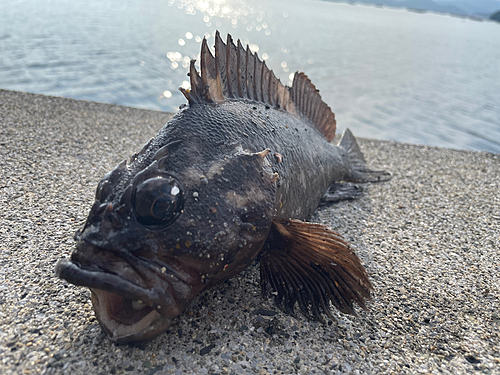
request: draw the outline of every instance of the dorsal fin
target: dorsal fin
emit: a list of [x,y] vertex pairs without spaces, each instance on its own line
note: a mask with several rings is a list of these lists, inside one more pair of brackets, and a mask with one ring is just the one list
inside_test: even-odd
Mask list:
[[336,124],[335,117],[329,106],[322,101],[319,92],[304,73],[295,73],[292,88],[284,86],[264,62],[259,59],[257,53],[252,53],[248,46],[245,50],[240,41],[235,45],[230,35],[227,36],[227,43],[224,43],[217,30],[215,37],[215,58],[210,51],[205,37],[203,40],[201,50],[201,77],[195,67],[195,60],[191,60],[190,70],[189,74],[191,86],[190,90],[179,88],[191,105],[198,103],[221,103],[228,99],[245,99],[263,103],[277,109],[285,110],[294,115],[309,122],[321,132],[329,142],[335,137]]
[[321,98],[319,92],[309,79],[304,73],[295,73],[293,84],[291,89],[292,97],[296,110],[300,117],[308,120],[322,133],[329,142],[333,140],[335,136],[336,126],[335,116],[331,109]]

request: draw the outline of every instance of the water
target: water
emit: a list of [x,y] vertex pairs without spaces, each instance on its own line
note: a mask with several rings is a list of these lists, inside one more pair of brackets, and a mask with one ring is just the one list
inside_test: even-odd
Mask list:
[[12,0],[0,2],[0,88],[119,104],[174,112],[185,100],[177,90],[179,86],[188,84],[186,75],[189,59],[198,57],[201,39],[205,34],[212,46],[215,29],[219,29],[224,37],[227,32],[252,46],[285,84],[290,84],[291,72],[305,71],[336,114],[340,132],[348,126],[358,136],[456,148],[500,152],[500,25],[492,22],[480,22],[430,13],[418,14],[399,9],[389,9],[314,1],[282,0],[278,1],[222,0],[172,0],[168,1],[96,0]]

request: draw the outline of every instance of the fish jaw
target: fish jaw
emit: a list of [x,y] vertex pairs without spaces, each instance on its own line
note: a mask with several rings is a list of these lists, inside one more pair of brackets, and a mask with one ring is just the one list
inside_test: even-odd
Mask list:
[[135,260],[133,256],[114,253],[100,249],[84,241],[80,241],[70,259],[63,259],[58,262],[55,272],[58,277],[76,285],[89,287],[91,291],[91,298],[96,316],[102,328],[112,342],[117,343],[123,343],[147,341],[163,333],[171,323],[189,304],[192,300],[204,287],[203,283],[196,277],[196,272],[190,272],[181,267],[163,267],[145,266],[141,260]]
[[[140,300],[129,300],[115,294],[94,288],[90,288],[91,292],[91,300],[97,318],[102,328],[112,342],[119,344],[124,343],[146,341],[152,339],[165,331],[171,323],[172,319],[161,315],[157,310],[147,306],[143,308],[146,314],[141,314],[142,318],[134,320],[125,321],[113,313],[116,311],[120,312],[117,307],[121,308],[125,305],[127,306],[126,311],[130,312],[134,310],[133,305],[134,302],[143,302]],[[121,315],[124,315],[122,311]]]

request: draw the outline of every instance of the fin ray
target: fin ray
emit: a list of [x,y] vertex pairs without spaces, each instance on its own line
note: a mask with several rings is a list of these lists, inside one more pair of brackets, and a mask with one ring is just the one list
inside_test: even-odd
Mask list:
[[248,98],[247,85],[247,55],[239,39],[238,38],[237,44],[238,54],[237,52],[238,60],[238,91],[239,97],[244,98]]
[[228,34],[226,43],[222,40],[219,31],[216,31],[215,40],[215,56],[210,52],[206,38],[203,39],[200,56],[201,78],[196,71],[193,61],[190,68],[190,76],[191,90],[180,89],[191,105],[202,102],[211,103],[221,103],[228,99],[240,98],[248,99],[266,104],[273,108],[285,110],[295,116],[307,121],[319,131],[329,142],[334,138],[336,129],[335,115],[327,104],[323,102],[319,92],[304,73],[296,73],[291,87],[284,86],[257,54],[251,52],[249,46],[245,50],[238,39],[236,46],[230,34]]
[[379,170],[373,170],[369,168],[354,136],[350,130],[346,128],[339,143],[339,146],[344,148],[347,152],[347,156],[351,172],[349,182],[379,182],[391,180],[392,176],[390,172]]
[[353,303],[357,303],[361,308],[366,309],[365,299],[370,299],[370,290],[373,289],[366,272],[359,259],[352,251],[348,244],[341,236],[321,225],[301,222],[296,220],[289,220],[274,218],[273,227],[268,244],[270,248],[260,259],[261,267],[261,285],[263,294],[267,295],[272,290],[277,306],[286,311],[292,311],[296,303],[304,315],[311,319],[323,321],[323,313],[332,319],[331,304],[344,313],[355,314]]
[[239,64],[238,54],[238,50],[236,46],[233,42],[232,37],[228,33],[226,47],[227,45],[227,54],[226,52],[227,64],[226,62],[228,77],[228,96],[233,98],[234,97],[240,97],[238,83],[239,69],[238,62]]
[[355,199],[361,196],[363,191],[362,187],[352,183],[333,183],[328,189],[322,198],[320,205],[326,205],[326,204],[339,202],[345,200],[350,200]]
[[215,57],[216,75],[218,83],[218,89],[223,98],[227,98],[229,96],[228,89],[227,52],[227,49],[220,36],[219,32],[217,30],[215,38]]
[[[293,100],[301,117],[309,120],[317,129],[321,133],[322,133],[329,142],[334,139],[336,130],[336,123],[335,116],[331,109],[321,98],[319,92],[309,79],[304,73],[295,73],[292,89]],[[315,118],[319,116],[323,119],[319,121]]]

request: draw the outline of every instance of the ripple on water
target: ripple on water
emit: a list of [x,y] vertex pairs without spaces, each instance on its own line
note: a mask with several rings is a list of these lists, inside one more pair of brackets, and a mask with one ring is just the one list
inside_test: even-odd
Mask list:
[[229,32],[261,56],[283,82],[290,85],[295,71],[305,71],[337,115],[339,132],[349,126],[356,135],[433,145],[500,152],[500,65],[500,27],[495,23],[470,21],[442,15],[409,13],[403,10],[386,9],[321,2],[245,0],[172,0],[139,5],[131,0],[89,1],[83,6],[70,2],[54,1],[49,3],[27,2],[1,2],[0,7],[0,50],[0,87],[4,88],[171,111],[175,111],[185,100],[177,89],[187,86],[186,73],[191,59],[199,59],[200,42],[204,36],[212,48],[216,27],[224,35]]

